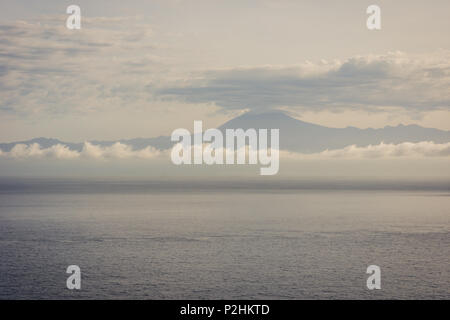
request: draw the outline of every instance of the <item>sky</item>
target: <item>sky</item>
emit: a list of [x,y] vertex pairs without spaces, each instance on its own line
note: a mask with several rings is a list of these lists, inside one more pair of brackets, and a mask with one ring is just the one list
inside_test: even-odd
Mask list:
[[[258,1],[172,0],[134,1],[0,1],[0,142],[18,141],[42,136],[77,142],[95,139],[119,139],[168,135],[177,127],[192,129],[194,120],[204,120],[205,126],[214,127],[246,111],[263,112],[277,109],[284,110],[299,119],[333,127],[353,126],[362,128],[414,123],[450,131],[450,38],[449,1],[375,1],[381,8],[381,30],[368,30],[366,9],[374,1],[317,1],[262,0]],[[66,7],[75,3],[81,7],[81,30],[66,29]]]

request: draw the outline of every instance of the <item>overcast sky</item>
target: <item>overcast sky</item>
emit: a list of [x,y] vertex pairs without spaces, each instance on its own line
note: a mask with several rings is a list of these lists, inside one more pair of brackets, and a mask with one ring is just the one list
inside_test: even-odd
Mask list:
[[[44,136],[73,141],[89,139],[111,139],[167,135],[179,127],[191,128],[194,120],[203,120],[207,126],[216,126],[244,111],[286,110],[300,119],[330,126],[382,127],[388,125],[413,123],[450,130],[450,4],[449,0],[345,1],[306,1],[295,0],[225,1],[203,0],[103,1],[12,1],[0,1],[0,140],[4,142]],[[366,27],[366,7],[377,3],[381,8],[382,30],[369,32]],[[65,26],[67,16],[66,9],[71,3],[81,6],[82,30],[68,30]]]

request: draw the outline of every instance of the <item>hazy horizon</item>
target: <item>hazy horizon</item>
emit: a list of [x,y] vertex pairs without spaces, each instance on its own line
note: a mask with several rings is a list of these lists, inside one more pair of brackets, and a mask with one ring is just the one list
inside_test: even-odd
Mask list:
[[76,0],[0,0],[0,299],[239,299],[246,300],[273,299],[450,299],[450,268],[450,0],[376,0],[317,1],[305,0]]
[[1,142],[25,140],[32,137],[51,136],[65,141],[111,140],[168,135],[176,128],[191,128],[194,120],[203,120],[207,127],[217,127],[245,111],[287,110],[298,119],[331,127],[352,126],[362,128],[415,123],[422,126],[450,130],[449,81],[450,42],[447,36],[450,25],[445,13],[450,10],[448,1],[435,1],[431,7],[424,1],[378,1],[382,11],[382,30],[370,31],[365,27],[367,3],[363,1],[325,2],[319,8],[308,1],[183,1],[129,1],[126,5],[113,1],[80,1],[82,28],[78,30],[68,30],[65,25],[69,2],[48,0],[32,6],[26,1],[3,1],[0,18],[0,75],[3,84],[0,89]]

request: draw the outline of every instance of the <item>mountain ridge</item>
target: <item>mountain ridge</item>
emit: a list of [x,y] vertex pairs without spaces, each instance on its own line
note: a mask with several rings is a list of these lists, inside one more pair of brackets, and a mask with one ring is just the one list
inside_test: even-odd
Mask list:
[[[260,129],[280,129],[280,149],[299,152],[310,153],[342,148],[351,145],[364,146],[382,143],[393,143],[431,141],[438,143],[450,142],[450,131],[422,127],[416,124],[407,125],[387,126],[383,128],[369,128],[363,129],[351,126],[344,128],[332,128],[296,119],[282,112],[269,112],[260,114],[246,113],[230,120],[221,125],[218,129],[225,133],[225,129],[236,129],[240,128],[246,130],[251,128]],[[89,140],[91,144],[102,146],[110,146],[117,142],[129,145],[136,150],[151,146],[162,150],[170,148],[172,144],[169,136],[159,136],[151,138],[140,138],[113,140]],[[28,140],[6,143],[0,143],[0,150],[8,153],[15,145],[20,144],[30,145],[37,142],[42,148],[48,148],[57,144],[64,144],[72,150],[81,151],[84,143],[65,142],[54,138],[39,137]]]

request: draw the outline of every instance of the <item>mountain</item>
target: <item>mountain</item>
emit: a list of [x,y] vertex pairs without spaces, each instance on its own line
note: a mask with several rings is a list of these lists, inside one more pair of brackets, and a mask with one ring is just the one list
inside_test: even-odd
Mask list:
[[332,128],[314,124],[295,119],[281,112],[270,112],[272,113],[255,114],[247,113],[231,120],[224,124],[219,129],[223,131],[227,129],[241,128],[245,130],[251,128],[265,128],[270,129],[275,128],[280,128],[280,148],[286,150],[308,153],[319,152],[328,149],[339,149],[349,145],[366,146],[371,144],[388,143],[393,143],[429,141],[433,141],[436,143],[443,143],[450,142],[450,131],[446,131],[430,128],[426,128],[416,125],[399,125],[395,127],[389,126],[378,129],[360,129],[355,127],[339,128]]
[[[353,127],[341,128],[332,128],[314,124],[295,119],[282,112],[272,112],[260,114],[247,113],[231,120],[219,127],[223,133],[227,129],[234,129],[241,128],[245,130],[252,128],[259,129],[280,129],[280,149],[308,153],[318,152],[328,149],[339,149],[349,145],[366,146],[371,144],[388,143],[431,141],[438,143],[450,142],[450,132],[431,128],[426,128],[416,125],[408,125],[388,126],[378,129],[361,129]],[[150,146],[160,149],[169,149],[172,145],[170,137],[162,136],[154,138],[141,138],[113,141],[89,141],[93,144],[103,146],[110,146],[116,142],[120,142],[131,146],[136,150]],[[5,152],[10,151],[17,143],[29,145],[37,142],[43,149],[59,143],[67,145],[70,149],[80,151],[83,147],[83,143],[76,143],[64,142],[56,139],[42,138],[36,138],[31,140],[0,144],[0,149]]]

